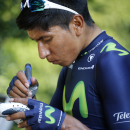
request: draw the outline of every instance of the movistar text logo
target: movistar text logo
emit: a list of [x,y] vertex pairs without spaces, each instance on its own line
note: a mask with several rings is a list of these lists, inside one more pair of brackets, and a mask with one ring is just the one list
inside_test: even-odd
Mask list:
[[39,123],[41,123],[42,117],[42,115],[43,103],[40,103],[39,111],[38,122]]
[[99,52],[102,53],[106,47],[106,52],[111,51],[117,51],[121,52],[117,55],[122,56],[130,54],[127,52],[127,51],[116,48],[116,44],[111,42],[107,44],[102,48],[103,49]]
[[77,99],[79,98],[79,107],[80,113],[83,118],[87,118],[88,116],[88,111],[86,98],[85,91],[85,86],[83,81],[81,81],[77,83],[71,95],[70,99],[68,103],[66,103],[65,95],[66,87],[64,87],[63,96],[63,108],[66,113],[70,115],[73,115],[72,110],[74,103],[76,100]]

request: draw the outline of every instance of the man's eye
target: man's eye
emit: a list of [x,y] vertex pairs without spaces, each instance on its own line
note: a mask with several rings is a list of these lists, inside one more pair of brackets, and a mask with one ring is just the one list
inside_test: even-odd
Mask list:
[[51,38],[44,38],[43,41],[45,42],[49,42],[53,39]]

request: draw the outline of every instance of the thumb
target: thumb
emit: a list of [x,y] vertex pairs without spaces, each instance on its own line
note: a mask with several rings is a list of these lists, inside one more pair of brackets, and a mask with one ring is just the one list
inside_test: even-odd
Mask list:
[[36,77],[31,77],[31,85],[33,86],[37,85],[38,81],[34,78]]

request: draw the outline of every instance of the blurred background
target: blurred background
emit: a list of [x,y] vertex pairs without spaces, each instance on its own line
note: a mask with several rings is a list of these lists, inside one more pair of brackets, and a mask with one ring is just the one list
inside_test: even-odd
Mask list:
[[[24,67],[26,63],[30,63],[32,65],[33,73],[33,74],[39,82],[39,90],[37,94],[36,95],[38,100],[42,101],[46,103],[49,103],[54,92],[55,91],[59,73],[60,73],[61,68],[60,66],[49,63],[45,60],[41,60],[38,55],[37,44],[37,43],[29,39],[27,35],[26,31],[20,30],[17,27],[15,21],[16,18],[20,12],[20,0],[12,0],[6,1],[0,0],[0,94],[5,95],[6,95],[6,91],[9,84],[9,83],[14,75],[20,70],[24,70]],[[122,45],[130,51],[130,14],[129,16],[130,8],[130,0],[88,0],[88,5],[90,12],[91,15],[95,22],[102,30],[106,30],[107,34],[113,37]],[[11,129],[12,130],[18,130],[17,126],[15,123]]]

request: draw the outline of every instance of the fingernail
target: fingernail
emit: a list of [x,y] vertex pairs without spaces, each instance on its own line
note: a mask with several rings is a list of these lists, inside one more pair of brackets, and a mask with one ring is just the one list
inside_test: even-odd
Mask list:
[[29,91],[29,97],[31,97],[32,96],[32,92]]
[[27,92],[29,98],[30,97],[32,96],[32,92],[30,91]]
[[29,84],[27,83],[25,83],[25,85],[28,89],[29,88]]
[[10,121],[10,117],[8,115],[6,118],[7,121]]
[[14,100],[14,98],[10,98],[9,101],[9,102],[13,102]]

